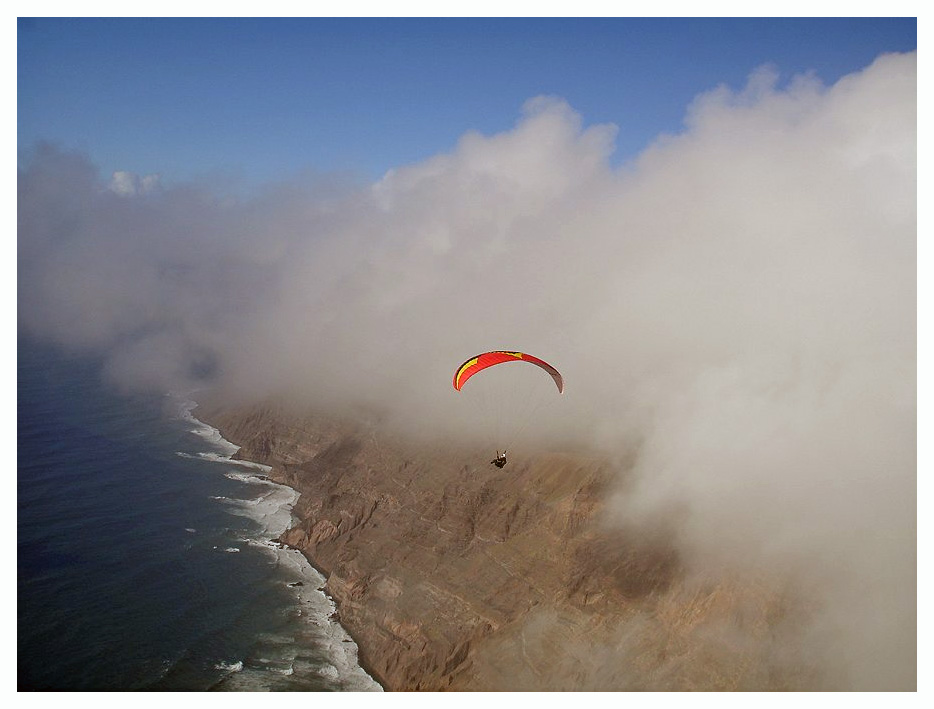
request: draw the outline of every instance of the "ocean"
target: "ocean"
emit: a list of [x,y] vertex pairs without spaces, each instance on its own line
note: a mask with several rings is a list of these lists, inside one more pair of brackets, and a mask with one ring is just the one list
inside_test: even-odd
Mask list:
[[296,491],[264,479],[265,468],[228,458],[237,449],[192,415],[192,394],[124,395],[103,384],[101,362],[21,340],[18,345],[17,452],[17,659],[19,690],[318,691],[380,691],[380,686],[357,664],[357,645],[333,618],[335,606],[323,591],[324,580],[297,551],[281,548],[272,541],[290,525]]

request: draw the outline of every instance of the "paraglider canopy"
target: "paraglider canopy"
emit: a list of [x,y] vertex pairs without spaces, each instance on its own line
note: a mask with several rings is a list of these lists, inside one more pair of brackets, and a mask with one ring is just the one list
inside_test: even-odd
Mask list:
[[476,373],[493,366],[509,362],[525,362],[536,365],[546,371],[553,379],[558,389],[559,393],[563,392],[563,378],[559,371],[543,360],[526,353],[511,351],[493,351],[480,354],[465,361],[455,372],[453,382],[455,390],[460,391],[466,382]]
[[[482,376],[477,384],[472,385],[468,393],[461,395],[477,409],[474,421],[489,429],[489,433],[496,441],[506,443],[502,454],[498,452],[491,464],[501,469],[506,465],[506,449],[510,449],[541,406],[554,398],[554,391],[540,375],[523,367],[508,367],[496,373]],[[501,364],[523,362],[534,365],[548,374],[556,385],[559,394],[563,392],[563,377],[554,367],[538,357],[523,352],[499,350],[481,353],[467,360],[455,370],[453,381],[454,389],[459,392],[474,375]],[[509,381],[509,386],[504,390],[499,385]],[[497,375],[506,374],[505,380]]]

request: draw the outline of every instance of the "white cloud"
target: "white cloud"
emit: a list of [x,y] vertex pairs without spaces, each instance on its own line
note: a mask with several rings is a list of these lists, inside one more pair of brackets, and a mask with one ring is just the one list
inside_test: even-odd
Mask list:
[[[466,357],[487,348],[517,347],[540,355],[563,369],[568,391],[542,432],[562,432],[612,451],[639,444],[630,491],[613,508],[620,519],[646,519],[675,507],[686,511],[681,544],[699,564],[778,564],[821,586],[834,613],[822,638],[832,650],[874,637],[873,652],[848,651],[850,677],[869,686],[903,686],[914,667],[916,356],[916,55],[891,55],[828,88],[805,76],[782,88],[768,69],[756,73],[741,93],[719,88],[692,103],[683,135],[659,137],[632,165],[610,168],[614,126],[586,126],[569,106],[553,97],[531,100],[514,130],[491,136],[466,134],[451,153],[393,171],[372,188],[339,192],[298,184],[233,207],[195,188],[164,190],[156,206],[75,188],[75,179],[56,181],[53,167],[70,161],[47,155],[20,177],[20,322],[29,332],[118,353],[112,367],[127,381],[167,387],[194,370],[213,372],[229,389],[256,396],[285,392],[318,403],[363,401],[424,432],[461,430],[462,403],[450,392],[450,373]],[[122,196],[139,195],[156,183],[117,172],[110,188]]]
[[123,171],[117,171],[113,173],[109,187],[112,192],[122,196],[133,196],[144,195],[152,192],[159,188],[160,184],[160,176],[154,174],[141,177],[134,173]]

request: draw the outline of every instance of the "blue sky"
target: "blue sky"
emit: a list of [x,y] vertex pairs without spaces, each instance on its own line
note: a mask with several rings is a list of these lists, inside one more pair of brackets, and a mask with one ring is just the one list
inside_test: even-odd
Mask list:
[[589,124],[612,123],[618,126],[616,161],[620,162],[638,153],[661,133],[679,131],[686,107],[697,94],[723,84],[737,90],[756,67],[771,63],[785,80],[801,72],[813,72],[826,84],[868,65],[880,53],[916,50],[917,26],[915,18],[805,19],[329,19],[40,19],[19,19],[17,35],[18,148],[27,149],[41,139],[87,153],[105,176],[116,170],[159,175],[171,182],[225,175],[253,184],[290,177],[299,171],[351,172],[368,181],[393,168],[451,150],[460,136],[473,130],[490,135],[513,127],[526,100],[541,94],[562,96]]
[[[924,242],[918,236],[918,84],[916,20],[639,20],[38,20],[18,23],[18,146],[45,138],[81,155],[46,148],[21,161],[16,194],[16,287],[17,332],[103,357],[108,379],[130,390],[187,391],[209,383],[246,398],[281,397],[301,407],[360,405],[413,436],[468,436],[476,422],[449,389],[454,367],[475,352],[503,347],[532,352],[559,367],[567,384],[560,407],[537,429],[628,461],[620,518],[677,510],[686,548],[730,567],[812,569],[830,617],[817,617],[807,646],[865,687],[914,685],[917,455],[916,370],[925,394],[924,288]],[[113,171],[162,175],[165,190],[126,177],[101,190]],[[359,182],[294,179],[304,171],[356,173]],[[677,132],[627,170],[608,170],[643,152],[661,134]],[[779,86],[746,81],[763,64],[775,67]],[[523,104],[544,93],[567,101],[540,101],[525,115]],[[203,189],[178,184],[194,179],[208,181]]]

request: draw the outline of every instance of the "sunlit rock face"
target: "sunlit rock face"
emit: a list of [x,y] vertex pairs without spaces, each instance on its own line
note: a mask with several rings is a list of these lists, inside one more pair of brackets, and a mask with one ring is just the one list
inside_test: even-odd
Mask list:
[[845,670],[830,663],[809,634],[821,608],[792,578],[755,569],[695,569],[677,543],[678,514],[629,528],[609,523],[605,498],[631,461],[565,451],[541,450],[516,455],[502,471],[488,464],[486,451],[407,443],[373,425],[285,412],[272,406],[239,411],[200,409],[199,414],[221,428],[224,436],[243,446],[239,455],[273,465],[273,476],[301,491],[296,524],[281,540],[302,550],[328,577],[327,590],[339,604],[340,621],[358,641],[362,665],[389,690],[797,690],[846,686]]

